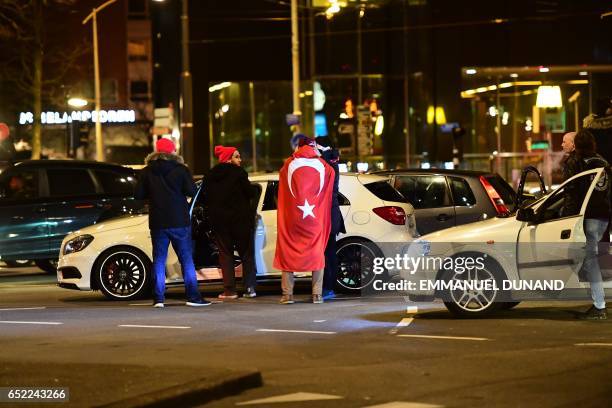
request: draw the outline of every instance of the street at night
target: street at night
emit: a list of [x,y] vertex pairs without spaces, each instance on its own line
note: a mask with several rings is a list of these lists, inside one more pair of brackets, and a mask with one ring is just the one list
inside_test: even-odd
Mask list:
[[[294,307],[278,305],[278,283],[266,284],[260,297],[215,304],[201,310],[184,307],[181,288],[172,289],[165,310],[151,309],[149,302],[109,302],[98,293],[66,291],[56,287],[52,278],[35,272],[35,268],[16,271],[3,268],[2,273],[0,313],[0,347],[2,351],[2,386],[69,386],[72,406],[101,405],[154,393],[188,382],[187,394],[207,386],[211,373],[226,378],[247,378],[206,406],[221,407],[247,404],[255,406],[285,406],[263,399],[278,397],[304,397],[304,401],[289,404],[296,407],[351,407],[386,406],[394,407],[515,406],[533,407],[556,406],[602,407],[610,403],[608,374],[612,368],[612,323],[575,321],[574,313],[586,306],[584,302],[527,302],[510,311],[500,312],[485,319],[456,320],[438,303],[408,303],[400,298],[369,299],[341,298],[318,306],[306,302],[307,291],[302,290]],[[214,298],[217,288],[206,287],[203,294]],[[262,385],[253,380],[252,373],[260,373]]]
[[0,0],[0,406],[151,408],[214,407],[315,408],[537,408],[612,407],[612,285],[612,4],[599,0]]

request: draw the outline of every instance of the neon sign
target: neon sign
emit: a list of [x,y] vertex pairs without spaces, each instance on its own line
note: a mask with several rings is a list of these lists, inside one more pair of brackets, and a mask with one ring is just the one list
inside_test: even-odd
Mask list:
[[[48,111],[41,113],[41,124],[59,124],[72,123],[72,121],[91,122],[98,122],[98,115],[96,111],[86,111],[56,112]],[[133,123],[136,119],[134,110],[100,110],[99,115],[100,123]],[[34,116],[32,112],[21,112],[19,116],[19,124],[23,125],[28,124],[32,124],[34,120]]]

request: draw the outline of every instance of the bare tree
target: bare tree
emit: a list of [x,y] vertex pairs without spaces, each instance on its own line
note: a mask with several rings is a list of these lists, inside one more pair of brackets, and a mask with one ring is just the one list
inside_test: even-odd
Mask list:
[[75,0],[0,0],[0,52],[6,60],[0,69],[0,79],[14,84],[19,93],[31,104],[34,118],[32,137],[32,159],[39,159],[41,154],[41,117],[43,101],[56,101],[59,93],[63,98],[63,86],[66,81],[67,74],[75,68],[75,63],[87,50],[89,46],[80,46],[66,47],[56,34],[58,27],[50,26],[59,22],[47,18],[47,14],[52,11],[57,12],[74,5]]

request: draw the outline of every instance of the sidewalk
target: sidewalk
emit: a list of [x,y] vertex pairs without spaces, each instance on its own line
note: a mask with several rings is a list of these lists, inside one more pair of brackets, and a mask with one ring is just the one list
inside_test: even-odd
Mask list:
[[248,389],[263,386],[261,374],[254,370],[244,370],[240,371],[202,368],[198,370],[184,367],[163,367],[127,365],[98,365],[82,363],[74,364],[56,364],[0,362],[0,387],[12,387],[69,388],[69,403],[41,403],[36,405],[48,407],[61,406],[134,407],[176,406],[192,406],[206,403],[218,399],[236,395]]

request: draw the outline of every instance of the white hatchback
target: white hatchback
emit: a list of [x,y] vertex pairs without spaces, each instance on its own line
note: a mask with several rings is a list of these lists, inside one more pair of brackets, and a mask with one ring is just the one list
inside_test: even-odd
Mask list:
[[[519,209],[515,215],[505,218],[496,218],[444,230],[420,237],[409,250],[411,257],[424,259],[418,269],[400,271],[400,277],[415,284],[408,292],[412,300],[430,300],[434,298],[442,298],[447,308],[456,315],[465,317],[483,315],[498,307],[507,308],[515,306],[520,300],[535,299],[576,299],[588,297],[589,283],[578,277],[585,255],[586,238],[583,225],[588,202],[594,189],[603,183],[609,182],[604,169],[600,168],[578,174],[534,202]],[[575,213],[568,214],[563,211],[565,194],[568,190],[582,184],[586,180],[590,185]],[[467,258],[475,260],[470,268],[457,267],[460,258],[463,264]],[[437,260],[446,260],[451,267],[441,267]],[[612,282],[604,282],[604,288],[612,288]],[[480,261],[485,267],[476,266]],[[474,286],[465,285],[469,280]]]
[[[150,295],[152,251],[147,214],[128,216],[110,220],[75,231],[64,238],[60,252],[57,279],[61,287],[84,290],[99,290],[109,298],[126,300]],[[377,243],[390,243],[403,245],[406,250],[417,234],[413,208],[388,182],[388,178],[372,175],[342,174],[339,181],[340,203],[347,233],[338,237],[337,251],[339,259],[337,284],[340,289],[359,290],[370,285],[376,276],[373,272],[374,258],[396,254],[385,254],[385,246]],[[281,272],[272,267],[276,242],[276,211],[278,174],[267,174],[250,177],[251,183],[257,191],[257,207],[258,221],[255,236],[255,254],[258,279],[280,277]],[[195,233],[194,257],[199,282],[218,281],[223,278],[217,262],[216,249],[208,233]],[[181,266],[175,253],[170,247],[166,268],[166,284],[182,283]],[[204,192],[200,183],[196,196],[191,205],[192,214],[202,214],[202,199]],[[241,276],[241,269],[237,258],[237,275]],[[398,270],[388,270],[389,275],[397,274]]]

